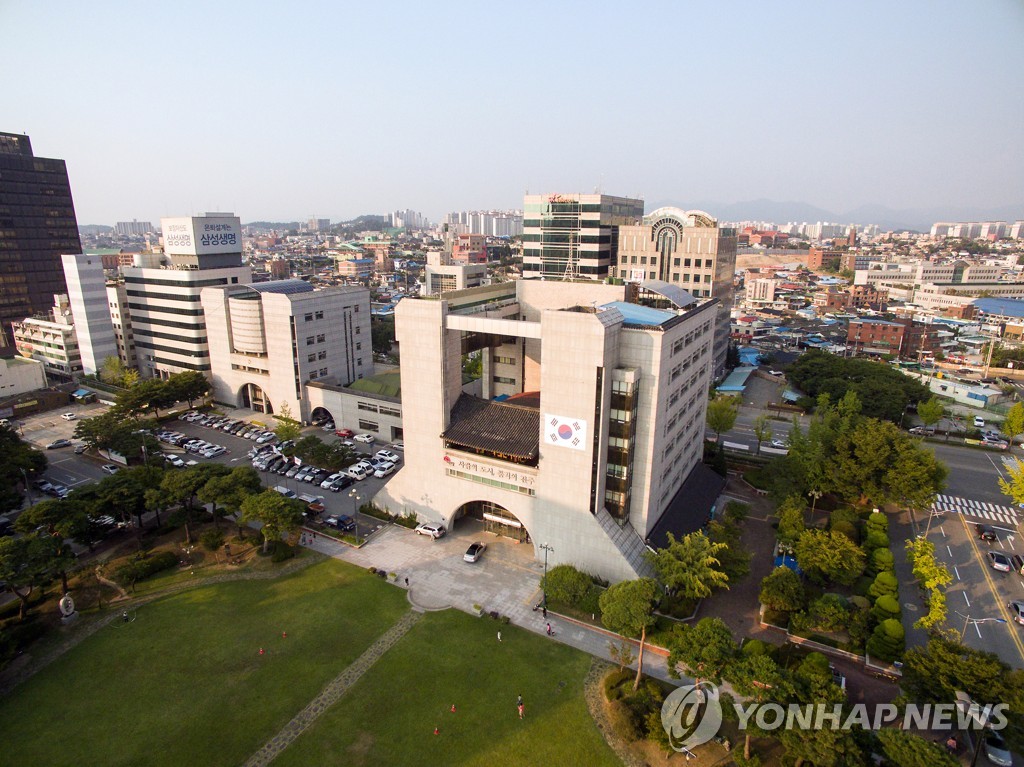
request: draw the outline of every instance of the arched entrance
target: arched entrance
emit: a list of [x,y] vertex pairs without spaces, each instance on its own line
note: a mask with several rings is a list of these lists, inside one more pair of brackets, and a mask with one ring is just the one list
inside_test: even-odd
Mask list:
[[262,388],[255,384],[250,383],[243,386],[240,393],[240,406],[250,408],[254,411],[269,414],[274,412],[271,402],[266,396]]
[[332,413],[322,406],[318,406],[313,408],[310,415],[310,422],[316,425],[321,425],[328,422],[332,422],[338,425],[339,421],[335,419]]
[[521,542],[530,542],[530,537],[526,528],[513,514],[503,507],[489,501],[478,500],[463,504],[455,513],[454,520],[464,517],[482,520],[485,531]]

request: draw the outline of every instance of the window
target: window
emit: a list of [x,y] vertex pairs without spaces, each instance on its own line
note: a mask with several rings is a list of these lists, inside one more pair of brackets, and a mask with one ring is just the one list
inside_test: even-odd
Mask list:
[[317,355],[317,359],[320,360],[325,360],[327,357],[327,352],[325,351],[320,351]]
[[316,311],[315,314],[315,319],[320,320],[324,319],[324,313],[321,309],[321,311]]
[[704,282],[707,283],[711,283],[712,279],[712,275],[708,274],[704,275]]
[[320,376],[323,377],[328,375],[328,368],[321,368],[319,372]]
[[358,429],[365,431],[371,431],[375,432],[379,430],[379,426],[377,422],[362,419],[358,419]]
[[688,268],[691,267],[691,260],[690,258],[686,258],[685,260],[684,258],[684,262],[683,266]]
[[687,283],[690,282],[690,273],[686,273],[682,275],[682,281]]
[[500,364],[515,364],[515,359],[511,357],[501,356],[494,356],[494,362]]
[[357,366],[362,366],[363,363],[362,358],[357,358]]
[[646,265],[647,263],[647,257],[645,256],[640,258],[640,264],[642,265]]
[[313,314],[311,313],[306,313],[304,316],[304,322],[309,322],[313,320]]
[[310,337],[306,337],[306,345],[313,345],[315,341],[314,337],[312,336],[308,336]]
[[676,283],[680,282],[680,273],[676,272],[673,272],[672,277],[672,281]]
[[318,334],[316,337],[316,341],[319,343],[324,343],[325,341],[325,334]]
[[515,384],[515,379],[506,377],[498,376],[493,376],[491,380],[495,383],[513,385]]
[[359,326],[355,326],[354,333],[357,335],[361,333],[361,327]]
[[317,372],[318,371],[314,370],[309,372],[309,376],[310,380],[313,380],[317,378]]
[[361,350],[361,342],[356,342],[355,347],[357,351]]
[[713,266],[713,261],[710,259],[706,259],[704,262],[705,267],[708,268],[712,268]]
[[673,266],[678,267],[680,266],[680,258],[674,258],[673,261]]
[[311,353],[307,355],[307,362],[315,362],[316,358],[316,354],[315,353]]

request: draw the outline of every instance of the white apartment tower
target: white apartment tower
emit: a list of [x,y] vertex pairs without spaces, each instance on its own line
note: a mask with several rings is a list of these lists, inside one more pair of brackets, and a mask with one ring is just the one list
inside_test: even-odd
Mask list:
[[119,357],[111,315],[108,309],[106,282],[100,255],[66,254],[61,257],[68,290],[68,295],[81,357],[82,371],[85,375],[97,374],[107,357]]

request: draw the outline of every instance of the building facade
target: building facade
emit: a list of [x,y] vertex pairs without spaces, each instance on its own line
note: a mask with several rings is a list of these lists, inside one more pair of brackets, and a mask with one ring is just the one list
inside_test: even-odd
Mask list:
[[[671,311],[626,302],[628,287],[581,282],[523,280],[448,294],[439,299],[405,299],[396,309],[396,333],[402,352],[402,418],[405,447],[404,465],[374,500],[394,513],[415,513],[424,521],[481,526],[488,531],[533,543],[536,558],[544,560],[541,542],[550,545],[550,564],[569,563],[614,581],[648,573],[646,540],[701,459],[707,394],[711,378],[716,303],[697,304],[682,291],[668,290],[666,297],[684,303]],[[462,354],[469,349],[485,354],[484,375],[506,369],[517,393],[500,401],[463,392]],[[493,358],[516,351],[499,369]]]
[[64,294],[66,290],[60,256],[66,253],[80,253],[82,249],[66,165],[63,160],[35,157],[28,135],[0,133],[0,354],[12,352],[11,323],[46,312],[55,294]]
[[111,313],[108,308],[106,281],[100,256],[80,254],[64,254],[61,259],[68,290],[68,295],[81,358],[82,372],[87,375],[97,374],[108,357],[119,357]]
[[433,265],[429,263],[424,268],[424,284],[423,289],[424,295],[435,295],[446,292],[476,287],[486,283],[487,279],[487,266],[483,264],[453,264],[445,265],[441,264]]
[[207,287],[200,293],[209,347],[214,400],[232,407],[248,407],[263,413],[279,413],[285,404],[294,419],[309,421],[310,407],[304,393],[304,385],[311,380],[344,385],[373,373],[369,290],[361,287],[338,287],[316,290],[307,282],[296,279],[253,284]]
[[549,195],[526,195],[524,199],[523,243],[523,277],[528,278],[580,278],[602,280],[608,277],[618,249],[618,225],[638,223],[643,215],[644,204],[642,200],[597,194],[553,194]]
[[212,286],[245,285],[252,282],[251,268],[242,264],[240,219],[230,214],[211,213],[204,216],[161,219],[166,261],[162,267],[131,267],[123,270],[139,373],[144,378],[156,377],[167,378],[172,374],[193,370],[211,376],[211,366],[206,324],[200,297],[203,289]]
[[83,368],[69,301],[67,295],[55,295],[53,308],[49,314],[25,319],[12,323],[13,338],[16,349],[21,356],[40,362],[50,380],[61,382],[73,381],[82,375]]
[[125,367],[130,368],[137,368],[137,359],[131,317],[131,312],[129,308],[127,290],[123,280],[115,280],[106,285],[106,295],[118,356]]

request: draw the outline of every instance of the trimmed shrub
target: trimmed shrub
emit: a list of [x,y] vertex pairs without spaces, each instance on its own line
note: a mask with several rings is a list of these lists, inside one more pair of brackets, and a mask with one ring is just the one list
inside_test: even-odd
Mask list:
[[887,594],[879,597],[870,613],[880,622],[890,619],[898,619],[902,613],[897,599],[892,595]]
[[179,561],[177,556],[174,552],[164,550],[151,555],[142,554],[136,555],[130,560],[116,569],[114,573],[114,579],[119,583],[132,585],[161,571],[172,568],[178,565]]
[[842,534],[855,543],[859,543],[859,538],[856,527],[853,523],[843,520],[831,523],[831,528],[834,532]]
[[905,645],[905,639],[904,630],[900,622],[894,619],[888,619],[878,625],[867,642],[866,648],[868,653],[872,658],[887,662],[895,661],[902,655]]
[[552,568],[542,580],[541,586],[547,598],[573,606],[578,605],[586,596],[592,585],[591,577],[571,565],[563,564]]
[[890,539],[887,533],[881,530],[876,529],[872,529],[868,531],[863,544],[864,548],[868,553],[881,548],[888,549],[890,546]]
[[828,593],[824,595],[812,603],[809,608],[810,625],[824,631],[834,631],[844,628],[847,622],[849,614],[849,606],[845,598],[837,594]]
[[876,600],[880,597],[887,595],[894,596],[898,594],[898,582],[896,576],[891,572],[886,571],[878,573],[867,592],[868,596]]
[[807,602],[806,593],[800,579],[793,570],[787,567],[778,567],[762,580],[759,599],[767,608],[777,611],[794,611],[803,609]]
[[745,642],[741,648],[741,653],[746,656],[757,656],[769,654],[769,648],[767,644],[761,640],[752,639]]
[[879,531],[887,533],[889,524],[888,516],[881,512],[873,512],[866,518],[866,524],[869,531]]
[[880,549],[873,550],[870,557],[870,570],[875,573],[890,572],[894,572],[894,557],[892,553],[889,549]]
[[616,670],[610,673],[605,677],[604,684],[605,697],[609,700],[618,700],[622,698],[624,694],[624,684],[633,679],[633,672],[627,668],[621,671]]
[[224,544],[224,535],[220,530],[214,529],[210,529],[201,534],[200,540],[204,548],[210,551],[216,551]]

